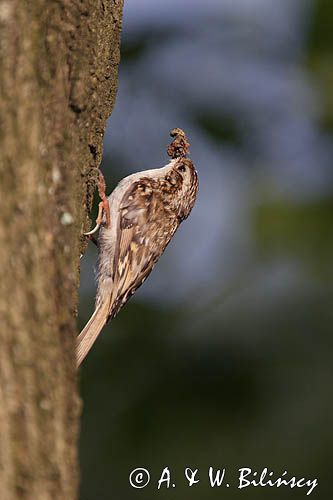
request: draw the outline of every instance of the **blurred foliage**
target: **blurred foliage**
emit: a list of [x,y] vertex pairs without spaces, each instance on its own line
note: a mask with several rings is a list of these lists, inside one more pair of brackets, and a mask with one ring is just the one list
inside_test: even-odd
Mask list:
[[[295,298],[275,309],[275,313],[259,315],[249,312],[241,319],[238,312],[206,322],[207,339],[183,338],[177,327],[177,318],[162,311],[133,305],[125,320],[116,319],[104,333],[104,340],[95,348],[83,371],[83,395],[86,407],[84,415],[82,443],[83,473],[82,499],[136,498],[154,499],[158,493],[164,498],[189,496],[183,476],[183,467],[201,468],[201,478],[210,466],[227,468],[233,488],[222,494],[228,498],[236,498],[239,494],[235,486],[237,467],[246,466],[262,468],[266,465],[276,471],[288,470],[303,476],[319,475],[321,498],[329,498],[330,461],[327,453],[332,445],[331,420],[328,392],[332,381],[330,351],[323,357],[322,346],[332,346],[331,334],[332,314],[327,315],[329,304],[325,297]],[[128,472],[138,466],[148,467],[152,476],[152,484],[141,493],[128,486]],[[156,491],[156,483],[164,466],[169,466],[177,483],[177,492]],[[219,493],[208,488],[204,478],[201,485],[190,490],[191,498],[213,498]],[[271,490],[268,497],[274,499],[300,497],[302,492]],[[249,498],[268,498],[267,490],[246,490]],[[256,338],[258,330],[266,333],[266,338],[260,340],[260,350],[248,340]],[[237,339],[239,330],[248,336],[240,346],[232,341],[233,334]],[[265,297],[260,297],[261,308],[267,312]],[[195,320],[195,312],[191,311],[188,324]],[[319,439],[325,440],[325,448],[320,448]]]
[[313,7],[311,13],[311,18],[309,21],[309,27],[308,46],[311,52],[314,52],[318,54],[323,54],[332,53],[333,49],[333,33],[332,29],[333,21],[333,5],[331,0],[315,0],[313,3]]
[[317,0],[314,4],[314,8],[311,23],[311,27],[309,35],[308,48],[308,61],[309,67],[317,79],[321,92],[322,105],[321,126],[328,131],[333,132],[333,94],[332,90],[333,86],[333,4],[330,0]]
[[256,240],[262,257],[267,256],[272,257],[283,254],[298,259],[304,263],[310,271],[314,272],[316,277],[332,282],[333,274],[332,260],[333,250],[333,199],[323,201],[319,200],[314,203],[305,203],[275,202],[263,204],[256,208],[254,218]]
[[126,65],[132,62],[137,63],[144,54],[156,44],[167,43],[169,39],[172,35],[172,29],[158,29],[150,28],[149,30],[145,30],[143,33],[139,33],[134,36],[124,39],[122,44],[121,53],[122,64]]
[[202,130],[207,133],[210,138],[215,140],[218,144],[231,145],[237,147],[241,146],[241,137],[240,132],[238,129],[239,125],[233,117],[234,116],[227,116],[221,117],[221,115],[214,115],[216,113],[207,111],[208,112],[198,114],[195,119]]

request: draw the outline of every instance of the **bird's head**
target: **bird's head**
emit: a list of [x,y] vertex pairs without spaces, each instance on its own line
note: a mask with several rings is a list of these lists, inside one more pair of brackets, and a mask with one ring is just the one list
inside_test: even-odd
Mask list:
[[195,202],[198,189],[198,178],[197,173],[192,161],[190,159],[183,157],[172,159],[169,165],[165,176],[165,180],[169,186],[171,186],[173,193],[169,200],[174,207],[174,210],[178,213],[178,217],[182,220],[186,219],[190,213]]

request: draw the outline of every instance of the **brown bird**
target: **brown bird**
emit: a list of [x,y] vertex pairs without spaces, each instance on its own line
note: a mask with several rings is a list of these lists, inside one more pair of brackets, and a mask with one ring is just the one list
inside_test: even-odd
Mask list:
[[[97,278],[97,290],[95,311],[77,339],[77,365],[79,366],[86,356],[105,324],[115,316],[147,278],[181,223],[190,213],[195,202],[198,189],[198,177],[192,161],[186,157],[190,146],[184,132],[178,128],[172,130],[170,134],[174,138],[167,151],[172,159],[165,167],[135,173],[123,179],[107,199],[105,196],[103,183],[100,190],[102,200],[96,228],[86,235],[90,235],[100,228],[98,239],[99,256]],[[104,207],[105,214],[102,219],[102,212]]]

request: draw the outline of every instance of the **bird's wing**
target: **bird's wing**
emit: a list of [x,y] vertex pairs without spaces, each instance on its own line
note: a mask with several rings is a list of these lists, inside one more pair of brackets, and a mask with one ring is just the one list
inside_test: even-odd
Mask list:
[[163,203],[162,194],[157,181],[146,177],[136,182],[126,191],[120,204],[120,212],[118,224],[113,267],[113,289],[110,312],[110,316],[114,317],[131,296],[144,281],[151,271],[178,227],[179,222],[173,212]]

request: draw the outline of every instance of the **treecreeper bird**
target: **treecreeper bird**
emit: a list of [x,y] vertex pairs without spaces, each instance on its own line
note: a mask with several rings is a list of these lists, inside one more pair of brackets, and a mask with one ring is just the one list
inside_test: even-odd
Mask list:
[[166,151],[171,158],[168,164],[161,168],[147,170],[130,175],[121,181],[107,199],[105,195],[105,185],[103,176],[100,177],[99,192],[102,200],[100,204],[96,227],[87,234],[90,238],[99,228],[98,243],[99,257],[98,262],[96,303],[94,313],[77,338],[77,365],[79,366],[86,356],[105,324],[117,314],[148,276],[183,220],[189,216],[195,202],[198,189],[198,179],[196,170],[191,160],[187,158],[189,143],[183,130],[177,128],[169,132],[173,140]]

